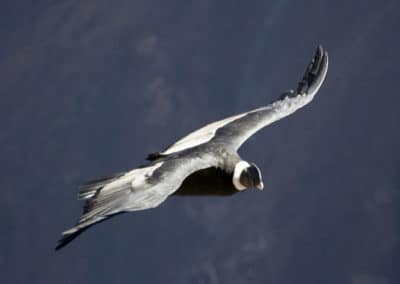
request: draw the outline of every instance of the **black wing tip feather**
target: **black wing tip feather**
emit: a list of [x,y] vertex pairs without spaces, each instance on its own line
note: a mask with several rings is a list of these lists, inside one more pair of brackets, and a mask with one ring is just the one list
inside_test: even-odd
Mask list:
[[118,212],[111,215],[106,216],[106,218],[100,220],[85,227],[81,228],[74,232],[69,234],[63,234],[61,238],[62,239],[59,239],[55,248],[55,251],[57,251],[61,249],[67,245],[71,242],[81,234],[88,229],[97,224],[99,224],[105,221],[110,219],[112,217],[122,214],[127,213],[124,211],[120,211],[122,212]]
[[308,66],[304,75],[301,81],[300,81],[296,90],[294,93],[297,95],[298,94],[312,93],[316,92],[321,85],[326,75],[327,70],[328,66],[328,54],[321,45],[318,45],[316,49],[315,54],[311,62]]
[[287,97],[295,97],[298,95],[308,94],[313,93],[317,91],[321,85],[326,75],[328,66],[328,53],[323,49],[322,45],[318,45],[313,58],[307,67],[302,79],[298,84],[295,90],[292,89],[283,93],[278,99],[278,101],[286,98]]
[[62,237],[58,242],[55,248],[55,251],[57,251],[59,250],[68,244],[72,241],[87,229],[90,227],[89,225],[89,227],[81,229],[75,232],[70,234],[66,234],[62,236]]

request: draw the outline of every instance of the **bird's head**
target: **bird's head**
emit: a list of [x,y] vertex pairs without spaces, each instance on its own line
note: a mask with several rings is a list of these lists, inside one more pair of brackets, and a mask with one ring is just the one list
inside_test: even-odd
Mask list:
[[261,173],[258,167],[253,163],[249,164],[248,162],[244,161],[239,161],[235,166],[232,180],[235,187],[238,191],[242,191],[251,188],[255,187],[259,189],[259,190],[263,190],[264,187]]

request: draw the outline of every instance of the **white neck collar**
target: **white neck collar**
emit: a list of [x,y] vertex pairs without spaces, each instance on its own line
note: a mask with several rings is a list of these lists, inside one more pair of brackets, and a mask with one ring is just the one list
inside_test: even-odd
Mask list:
[[250,164],[245,161],[240,161],[235,165],[234,172],[233,176],[232,181],[235,187],[238,191],[242,191],[246,189],[246,187],[241,184],[240,181],[240,177],[243,170],[251,166],[250,165]]

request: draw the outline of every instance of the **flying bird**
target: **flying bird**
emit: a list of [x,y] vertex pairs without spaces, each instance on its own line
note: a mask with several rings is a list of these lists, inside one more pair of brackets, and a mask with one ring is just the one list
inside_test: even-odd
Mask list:
[[264,186],[261,171],[255,164],[242,159],[237,152],[243,143],[259,130],[280,119],[289,115],[311,102],[326,77],[328,66],[328,53],[319,45],[317,50],[302,79],[298,84],[296,89],[283,93],[279,99],[265,106],[211,123],[189,134],[160,152],[149,154],[147,158],[148,164],[124,173],[120,173],[107,177],[91,181],[81,186],[78,197],[85,202],[82,215],[75,226],[63,232],[56,249],[62,248],[90,226],[123,212],[137,211],[157,207],[171,195],[228,195],[254,188],[262,190]]

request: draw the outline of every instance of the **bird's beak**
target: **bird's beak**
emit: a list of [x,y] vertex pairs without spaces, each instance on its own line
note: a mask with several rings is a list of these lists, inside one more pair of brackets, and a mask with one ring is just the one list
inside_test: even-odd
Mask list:
[[261,191],[264,189],[264,185],[263,182],[260,182],[256,187]]

